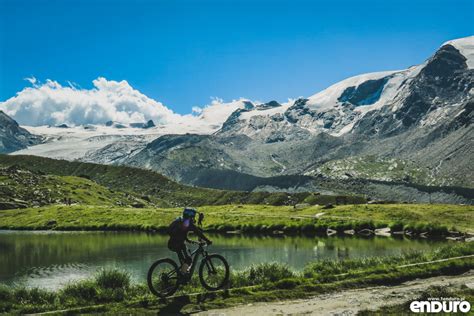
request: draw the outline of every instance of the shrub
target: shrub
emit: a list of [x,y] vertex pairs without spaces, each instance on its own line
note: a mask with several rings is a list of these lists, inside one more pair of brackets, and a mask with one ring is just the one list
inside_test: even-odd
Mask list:
[[233,286],[238,287],[252,285],[263,284],[269,282],[275,282],[284,279],[289,278],[296,277],[296,273],[291,270],[287,265],[276,263],[261,263],[263,264],[254,265],[241,272],[236,272],[233,276]]
[[130,276],[128,273],[120,271],[116,269],[110,270],[102,270],[96,275],[95,280],[97,284],[100,288],[107,289],[127,289],[130,285]]
[[12,294],[10,290],[5,286],[4,285],[0,285],[0,302],[6,302],[11,300],[12,298]]
[[53,304],[55,297],[54,293],[44,290],[37,288],[28,289],[26,288],[19,288],[14,290],[10,297],[10,299],[23,305],[36,305]]
[[60,293],[61,299],[63,302],[67,302],[72,303],[78,301],[89,302],[93,302],[96,300],[98,292],[95,283],[91,281],[87,280],[88,281],[83,281],[76,283],[68,284]]
[[113,289],[107,288],[105,289],[101,289],[98,293],[97,299],[101,302],[122,301],[125,299],[125,295],[126,293],[124,289],[123,288],[119,288]]

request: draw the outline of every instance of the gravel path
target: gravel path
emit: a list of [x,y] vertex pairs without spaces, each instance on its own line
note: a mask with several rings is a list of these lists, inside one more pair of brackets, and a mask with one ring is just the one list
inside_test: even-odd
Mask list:
[[214,310],[197,313],[200,316],[229,316],[256,315],[260,316],[271,315],[355,315],[358,311],[368,309],[375,310],[384,305],[390,305],[402,303],[415,298],[423,291],[430,286],[439,285],[457,287],[464,285],[474,288],[474,269],[469,272],[458,276],[444,276],[425,279],[419,279],[411,281],[395,286],[382,286],[351,290],[319,295],[309,299],[278,302],[262,303],[251,304],[224,309]]

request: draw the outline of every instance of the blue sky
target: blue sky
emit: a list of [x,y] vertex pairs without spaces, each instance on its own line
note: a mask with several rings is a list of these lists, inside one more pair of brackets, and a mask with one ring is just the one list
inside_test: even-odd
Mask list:
[[29,84],[23,78],[33,76],[42,81],[48,79],[74,82],[84,88],[91,88],[93,79],[101,76],[111,80],[126,80],[135,88],[179,113],[190,113],[192,107],[208,104],[211,97],[219,97],[227,101],[241,97],[263,101],[276,100],[281,101],[300,96],[309,96],[342,79],[365,72],[400,69],[423,62],[446,40],[474,34],[474,1],[413,1],[263,1],[225,1],[131,1],[94,0],[90,1],[0,0],[0,101],[4,101]]

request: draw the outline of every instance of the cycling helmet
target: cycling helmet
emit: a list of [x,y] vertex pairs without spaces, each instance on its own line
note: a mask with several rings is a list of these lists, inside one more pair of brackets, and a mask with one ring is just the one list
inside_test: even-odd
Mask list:
[[196,214],[197,214],[197,210],[193,208],[188,208],[186,207],[183,212],[183,218],[195,218]]

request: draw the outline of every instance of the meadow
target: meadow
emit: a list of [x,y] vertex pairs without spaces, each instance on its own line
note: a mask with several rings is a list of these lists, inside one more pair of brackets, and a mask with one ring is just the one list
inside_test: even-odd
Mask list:
[[[199,207],[199,211],[205,213],[203,228],[208,231],[275,234],[318,233],[325,234],[328,228],[341,233],[345,230],[358,230],[389,227],[396,232],[404,231],[416,234],[427,232],[427,236],[446,236],[449,231],[474,232],[474,207],[457,205],[409,204],[365,204],[361,205],[336,205],[331,208],[324,206],[306,206],[302,207],[261,205],[220,205]],[[0,211],[0,229],[38,230],[43,229],[66,230],[128,230],[166,232],[167,227],[172,220],[181,214],[182,208],[139,208],[95,205],[58,205]]]

